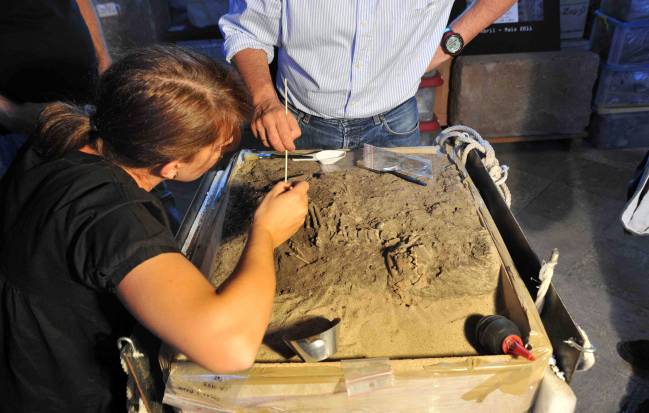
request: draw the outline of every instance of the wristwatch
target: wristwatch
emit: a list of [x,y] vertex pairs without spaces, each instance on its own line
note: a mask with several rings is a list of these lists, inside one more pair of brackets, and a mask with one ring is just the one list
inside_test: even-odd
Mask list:
[[459,55],[462,51],[464,47],[464,41],[461,35],[455,32],[451,28],[447,28],[444,33],[441,43],[442,50],[447,54],[454,57]]

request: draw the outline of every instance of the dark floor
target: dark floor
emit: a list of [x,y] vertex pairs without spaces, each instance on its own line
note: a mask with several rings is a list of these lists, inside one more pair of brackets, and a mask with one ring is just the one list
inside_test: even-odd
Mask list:
[[[496,153],[501,163],[511,166],[508,183],[512,193],[512,209],[535,251],[542,259],[548,257],[553,248],[560,248],[559,264],[555,272],[554,284],[575,321],[583,327],[598,350],[596,363],[592,370],[575,375],[572,386],[578,398],[578,412],[635,412],[637,405],[649,397],[649,374],[636,372],[617,355],[616,344],[621,340],[649,338],[649,237],[642,238],[625,235],[618,220],[624,203],[627,182],[646,150],[596,150],[587,143],[579,141],[550,141],[543,142],[495,145]],[[190,202],[192,186],[177,186],[173,188],[180,196],[181,207]]]
[[511,166],[508,183],[512,193],[512,209],[536,253],[542,258],[548,258],[553,247],[560,248],[560,260],[555,272],[554,284],[575,321],[583,327],[598,350],[596,364],[592,369],[575,375],[572,386],[578,398],[578,412],[635,412],[638,404],[649,397],[649,374],[635,373],[616,353],[616,344],[621,340],[649,338],[649,237],[635,237],[624,234],[619,219],[625,200],[626,183],[647,150],[597,150],[585,142],[551,142],[495,145],[495,151],[500,162]]

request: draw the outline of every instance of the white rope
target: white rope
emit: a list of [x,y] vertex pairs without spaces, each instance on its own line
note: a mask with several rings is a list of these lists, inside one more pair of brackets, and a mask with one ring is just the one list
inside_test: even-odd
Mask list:
[[556,362],[555,356],[551,356],[549,362],[549,366],[554,374],[560,379],[565,382],[566,381],[565,374],[563,371],[561,371]]
[[[132,340],[128,337],[120,337],[117,341],[117,345],[120,355],[120,363],[123,370],[127,376],[126,396],[127,406],[127,413],[150,413],[146,408],[144,401],[141,398],[136,386],[135,379],[132,375],[126,363],[126,356],[122,351],[126,352],[131,351],[131,357],[136,358],[144,357],[144,354],[138,351]],[[124,348],[127,346],[129,347],[128,349]]]
[[471,150],[475,149],[482,154],[482,161],[487,171],[494,182],[508,207],[511,207],[511,194],[506,184],[509,168],[505,165],[500,165],[496,158],[494,149],[489,142],[483,139],[478,132],[468,126],[458,125],[444,129],[436,138],[436,143],[449,155],[453,154],[464,166]]
[[594,366],[596,360],[595,355],[596,348],[592,344],[588,336],[585,331],[581,326],[577,325],[579,331],[582,336],[584,343],[583,347],[587,350],[582,353],[582,360],[578,367],[578,371],[584,371],[588,370]]
[[564,343],[571,347],[575,348],[581,352],[581,358],[580,362],[577,367],[577,371],[584,371],[588,370],[594,366],[596,360],[595,355],[597,349],[591,342],[588,336],[584,330],[581,326],[577,325],[577,328],[580,334],[583,341],[583,345],[578,344],[575,339],[571,338],[567,340],[563,340]]
[[535,302],[539,314],[541,314],[543,309],[545,298],[553,277],[554,273],[554,269],[558,262],[559,254],[559,250],[555,248],[552,253],[549,262],[543,261],[541,267],[539,271],[539,279],[541,283],[538,290]]
[[[508,167],[499,163],[495,156],[495,152],[490,143],[482,138],[478,132],[467,126],[459,125],[450,127],[442,131],[435,139],[437,145],[450,156],[454,156],[464,166],[471,150],[475,149],[481,154],[483,165],[496,185],[507,206],[511,207],[511,194],[505,183],[508,176]],[[539,272],[539,278],[541,282],[535,303],[539,313],[542,311],[544,300],[554,274],[554,269],[558,263],[559,251],[554,249],[549,262],[544,262]],[[578,345],[574,339],[564,340],[564,343],[582,351],[582,358],[578,370],[582,371],[590,369],[595,363],[595,348],[591,343],[586,333],[581,327],[577,326],[584,342],[583,346]],[[565,374],[559,370],[554,359],[550,359],[550,368],[560,379],[565,380]]]

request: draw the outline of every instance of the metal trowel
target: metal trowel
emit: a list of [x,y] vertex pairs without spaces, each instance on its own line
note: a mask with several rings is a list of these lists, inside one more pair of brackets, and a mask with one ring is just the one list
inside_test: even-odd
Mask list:
[[324,360],[336,353],[337,349],[337,342],[338,330],[340,323],[340,319],[335,319],[330,322],[327,329],[316,334],[310,335],[306,337],[299,337],[283,336],[282,339],[304,362],[316,362]]
[[[316,161],[326,165],[335,163],[344,158],[347,153],[345,150],[323,150],[309,154],[288,154],[287,158],[296,161]],[[285,154],[279,154],[267,152],[257,154],[257,158],[284,158]]]

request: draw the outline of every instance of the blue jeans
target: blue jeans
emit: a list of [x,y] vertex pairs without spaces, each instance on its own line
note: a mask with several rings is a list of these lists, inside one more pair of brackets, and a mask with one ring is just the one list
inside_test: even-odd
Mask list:
[[307,114],[292,107],[288,107],[296,117],[302,132],[301,137],[295,141],[297,149],[337,149],[348,148],[355,149],[365,143],[382,147],[419,146],[420,141],[419,128],[419,115],[415,97],[412,97],[392,110],[369,118],[353,119],[326,119]]

